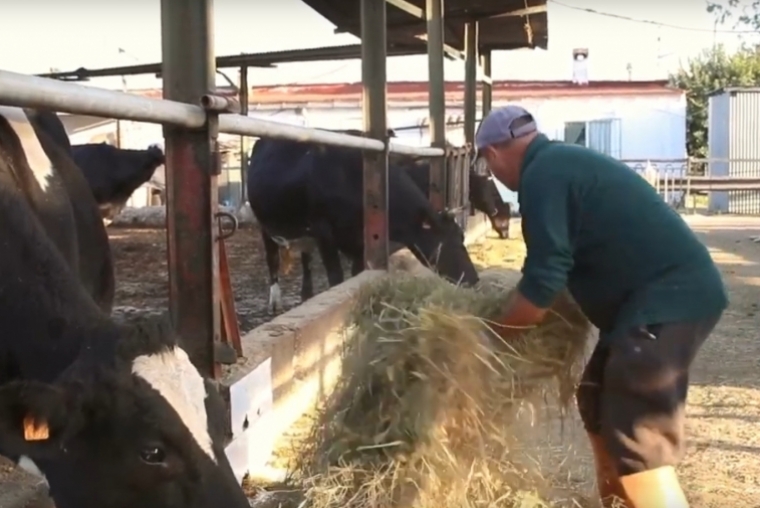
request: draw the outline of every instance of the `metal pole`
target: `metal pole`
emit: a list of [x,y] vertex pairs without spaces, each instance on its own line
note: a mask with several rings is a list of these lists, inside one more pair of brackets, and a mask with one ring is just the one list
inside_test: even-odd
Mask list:
[[474,144],[477,101],[477,79],[478,57],[477,47],[478,45],[478,23],[474,21],[470,21],[465,24],[465,75],[464,79],[465,83],[464,102],[464,134],[466,143],[470,144]]
[[[361,0],[362,79],[363,83],[363,93],[362,97],[364,130],[369,137],[387,142],[387,96],[386,77],[387,53],[386,30],[386,0]],[[388,151],[380,152],[364,151],[363,177],[364,229],[364,261],[366,269],[387,269],[389,253],[388,240]]]
[[274,121],[242,116],[237,114],[221,114],[219,118],[219,132],[224,133],[259,137],[264,136],[279,139],[287,139],[309,143],[317,143],[376,151],[384,151],[386,146],[382,141],[366,138],[362,136],[355,136],[338,132],[292,125]]
[[[445,96],[444,59],[443,0],[426,0],[426,10],[429,83],[429,113],[430,145],[439,148],[445,148],[446,144],[445,119],[446,109]],[[445,205],[445,171],[446,159],[436,159],[430,160],[430,200],[433,207],[437,210],[443,209]]]
[[[240,71],[239,84],[240,114],[247,117],[249,110],[249,97],[248,70],[248,66],[241,66]],[[241,190],[240,195],[241,199],[240,206],[244,205],[247,200],[247,182],[246,177],[248,153],[246,149],[246,137],[241,135],[240,138],[240,160],[241,165],[240,174]]]
[[[214,358],[214,343],[220,339],[220,304],[218,286],[218,257],[215,242],[216,223],[214,219],[218,203],[217,180],[215,117],[211,114],[205,126],[194,131],[165,125],[167,200],[167,247],[171,313],[175,329],[187,345],[189,357],[203,375],[217,376]],[[213,0],[161,0],[161,7],[164,98],[196,105],[202,96],[214,90],[215,76],[213,41]]]
[[482,87],[482,114],[484,118],[492,109],[493,93],[493,87],[491,79],[492,77],[492,51],[489,49],[483,51],[481,57],[483,74],[485,79],[483,80]]
[[196,97],[191,104],[183,104],[164,100],[147,98],[121,92],[101,89],[16,73],[10,71],[0,70],[0,104],[20,107],[46,109],[60,112],[153,123],[167,123],[193,128],[202,127],[206,122],[206,113],[198,104],[201,97]]

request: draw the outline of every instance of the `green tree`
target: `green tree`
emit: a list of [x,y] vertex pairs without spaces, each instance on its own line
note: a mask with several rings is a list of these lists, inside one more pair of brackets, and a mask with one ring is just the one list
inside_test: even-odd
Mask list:
[[747,28],[760,30],[760,0],[719,0],[715,2],[707,0],[707,12],[711,13],[715,16],[716,22],[722,25],[726,25],[731,20],[734,28]]
[[708,98],[714,92],[725,87],[745,87],[760,86],[760,47],[744,47],[734,53],[728,53],[722,45],[703,51],[697,58],[691,59],[677,72],[670,76],[671,83],[686,92],[687,104],[687,151],[690,156],[703,158],[708,156],[707,137]]

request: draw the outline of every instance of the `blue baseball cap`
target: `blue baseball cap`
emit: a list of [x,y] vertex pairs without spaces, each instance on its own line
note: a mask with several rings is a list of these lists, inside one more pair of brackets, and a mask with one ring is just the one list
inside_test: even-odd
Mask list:
[[[508,105],[507,106],[492,110],[481,122],[475,137],[475,143],[477,151],[480,152],[483,148],[501,143],[527,135],[537,131],[537,125],[531,114],[519,105]],[[516,120],[524,118],[528,121],[515,128],[511,127]]]

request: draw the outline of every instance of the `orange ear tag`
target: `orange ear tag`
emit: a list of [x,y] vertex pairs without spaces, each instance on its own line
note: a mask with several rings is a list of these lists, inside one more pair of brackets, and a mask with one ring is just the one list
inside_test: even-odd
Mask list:
[[23,421],[24,431],[24,439],[27,441],[43,441],[49,439],[49,428],[46,422],[38,424],[32,416],[26,416]]

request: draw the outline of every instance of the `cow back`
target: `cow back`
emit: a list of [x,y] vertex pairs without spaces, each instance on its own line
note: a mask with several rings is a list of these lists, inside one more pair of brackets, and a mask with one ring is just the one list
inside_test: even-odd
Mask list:
[[312,146],[306,143],[275,139],[260,139],[256,143],[251,153],[247,170],[247,192],[250,205],[258,220],[279,229],[304,228],[309,215],[309,182],[310,166],[313,160]]
[[54,162],[56,178],[61,182],[73,220],[72,226],[66,230],[67,240],[72,239],[76,242],[77,251],[76,260],[76,271],[85,290],[105,313],[111,313],[115,290],[115,283],[112,257],[108,236],[101,218],[99,210],[88,184],[80,170],[69,157],[69,149],[60,145],[60,140],[50,135],[50,128],[55,126],[49,117],[44,125],[40,124],[40,115],[33,115],[29,118],[42,147],[50,160]]

